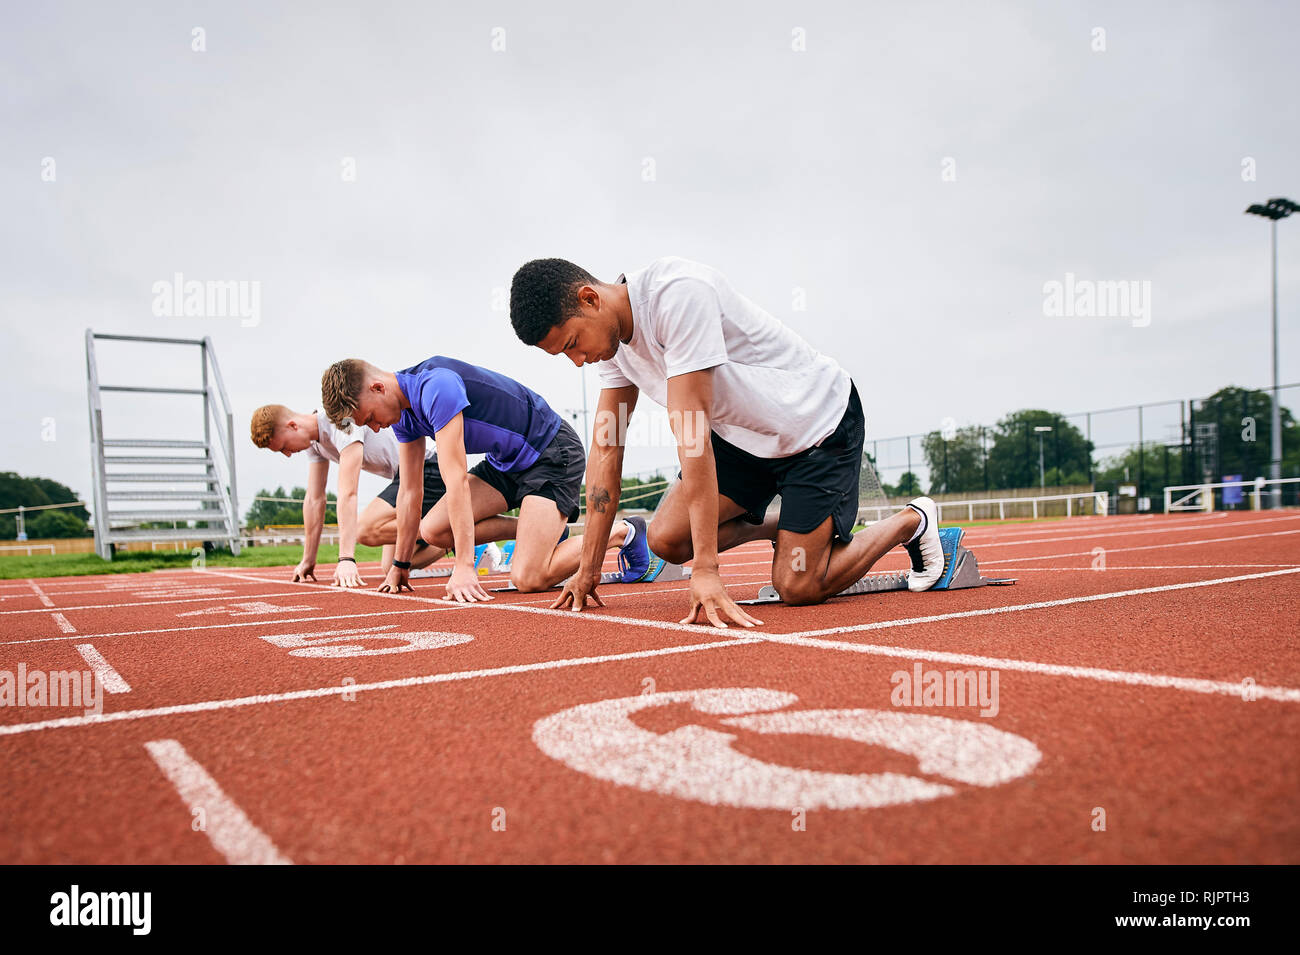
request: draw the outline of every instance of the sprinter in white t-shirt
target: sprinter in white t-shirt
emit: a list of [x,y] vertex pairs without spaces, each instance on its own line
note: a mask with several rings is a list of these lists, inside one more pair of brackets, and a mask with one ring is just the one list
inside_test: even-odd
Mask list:
[[[669,489],[648,527],[651,551],[675,564],[693,560],[691,611],[682,623],[760,624],[727,596],[718,572],[718,552],[758,538],[775,541],[772,582],[787,604],[815,604],[856,582],[886,552],[902,544],[912,557],[909,590],[928,590],[943,572],[936,509],[930,498],[919,498],[902,511],[854,536],[865,422],[856,388],[842,367],[733,288],[715,268],[669,256],[607,284],[562,258],[535,260],[518,269],[511,287],[511,321],[520,340],[555,355],[566,354],[577,366],[597,362],[602,383],[586,478],[588,509],[582,564],[555,605],[581,610],[599,582],[605,540],[618,507],[626,425],[641,391],[666,408],[678,443],[681,480]],[[766,518],[767,507],[778,493],[782,498],[779,517]]]
[[[282,405],[266,405],[254,411],[250,430],[254,445],[291,456],[304,451],[309,462],[306,500],[303,507],[305,539],[303,557],[293,574],[294,581],[314,579],[315,563],[326,510],[326,486],[330,461],[339,465],[337,512],[340,526],[340,554],[332,582],[340,587],[357,587],[366,585],[356,569],[355,545],[382,546],[382,573],[386,575],[391,566],[396,535],[396,498],[399,487],[399,444],[389,428],[378,432],[363,428],[340,429],[323,412],[297,413]],[[423,508],[427,512],[446,493],[436,461],[436,449],[430,448],[425,454]],[[357,496],[359,475],[362,470],[384,477],[391,482],[357,517]],[[412,566],[424,567],[445,555],[444,549],[418,542]]]

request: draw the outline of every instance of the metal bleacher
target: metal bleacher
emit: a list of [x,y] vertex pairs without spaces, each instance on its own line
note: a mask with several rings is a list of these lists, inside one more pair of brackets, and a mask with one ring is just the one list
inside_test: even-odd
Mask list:
[[[90,422],[95,548],[100,557],[111,561],[116,545],[139,541],[199,541],[213,545],[224,544],[237,554],[239,550],[232,411],[210,339],[180,339],[102,334],[86,329],[87,390]],[[161,344],[199,349],[201,376],[198,387],[154,387],[138,385],[100,385],[95,348],[96,341]],[[102,397],[106,393],[133,393],[168,401],[184,395],[202,397],[202,433],[183,439],[105,437]],[[157,420],[180,421],[184,415],[176,414]]]

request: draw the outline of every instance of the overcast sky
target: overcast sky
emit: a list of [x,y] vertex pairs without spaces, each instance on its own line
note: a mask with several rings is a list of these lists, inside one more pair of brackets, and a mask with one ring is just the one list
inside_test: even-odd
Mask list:
[[[494,368],[531,386],[564,414],[583,405],[580,372],[514,338],[503,296],[515,268],[530,257],[566,256],[607,280],[665,254],[690,257],[722,269],[737,288],[840,361],[859,384],[871,438],[993,420],[1020,406],[1072,411],[1206,394],[1228,383],[1256,386],[1270,381],[1268,224],[1242,211],[1277,194],[1300,200],[1299,5],[1292,2],[1147,3],[570,2],[221,3],[9,3],[0,32],[0,301],[4,323],[3,403],[13,418],[0,469],[52,477],[90,498],[83,331],[213,338],[234,407],[240,492],[304,483],[306,465],[255,449],[247,437],[251,410],[270,401],[309,411],[319,405],[319,374],[331,360],[355,355],[395,369],[441,353]],[[188,280],[260,282],[259,322],[155,314],[153,285],[178,273]],[[1044,284],[1076,280],[1150,282],[1150,318],[1045,315]],[[1279,225],[1282,380],[1300,380],[1300,217]],[[184,403],[106,398],[107,436],[185,435]],[[197,367],[149,350],[104,355],[104,383],[161,384],[195,379]],[[671,447],[632,448],[629,471],[673,462]]]

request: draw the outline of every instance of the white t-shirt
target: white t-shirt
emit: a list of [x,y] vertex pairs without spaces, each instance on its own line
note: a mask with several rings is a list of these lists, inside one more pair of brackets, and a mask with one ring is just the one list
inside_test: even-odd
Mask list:
[[724,276],[711,267],[676,257],[664,257],[626,276],[634,325],[631,341],[621,344],[613,358],[596,364],[604,387],[636,386],[658,404],[667,407],[667,378],[714,367],[711,427],[720,437],[755,456],[771,459],[794,455],[819,443],[836,430],[847,408],[850,391],[850,376],[835,360],[819,352],[780,321],[734,290]]
[[[400,459],[399,443],[389,427],[376,432],[355,426],[345,430],[334,425],[323,411],[315,411],[318,428],[318,439],[310,443],[306,451],[307,459],[312,462],[325,461],[339,462],[341,450],[358,441],[363,442],[362,469],[390,480],[397,475]],[[425,461],[436,459],[436,450],[431,441],[426,443]]]

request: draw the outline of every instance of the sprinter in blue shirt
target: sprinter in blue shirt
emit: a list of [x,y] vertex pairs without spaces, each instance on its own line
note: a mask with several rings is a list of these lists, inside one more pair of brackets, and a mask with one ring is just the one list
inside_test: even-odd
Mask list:
[[[451,358],[436,356],[409,368],[391,373],[356,358],[331,364],[322,377],[322,406],[331,421],[379,430],[391,426],[400,448],[397,537],[393,566],[380,591],[409,590],[410,561],[416,549],[428,545],[455,549],[456,564],[447,584],[447,598],[469,602],[493,599],[481,588],[474,566],[474,545],[510,536],[512,521],[503,512],[519,507],[514,554],[510,563],[512,583],[521,591],[536,592],[551,588],[578,570],[582,542],[568,538],[567,523],[577,520],[586,455],[578,435],[538,394],[504,375]],[[609,544],[620,548],[619,561],[626,582],[641,579],[651,567],[643,517],[621,521]],[[421,519],[422,468],[427,438],[435,439],[446,495]],[[484,460],[468,470],[466,454],[485,454]]]

